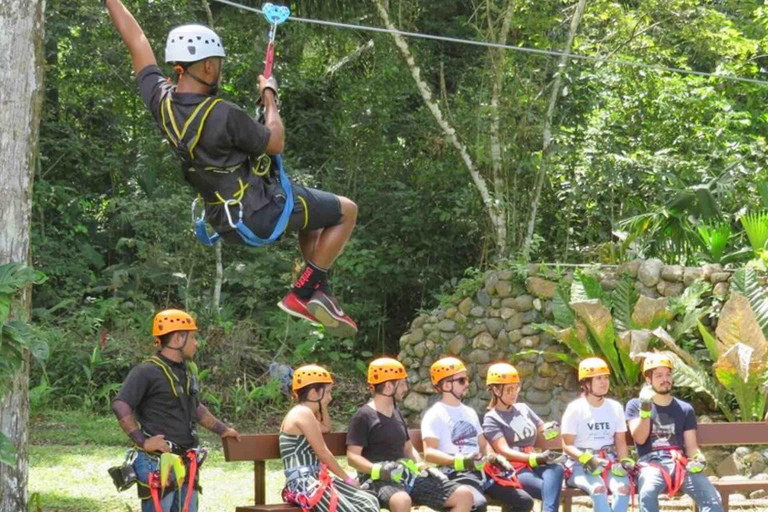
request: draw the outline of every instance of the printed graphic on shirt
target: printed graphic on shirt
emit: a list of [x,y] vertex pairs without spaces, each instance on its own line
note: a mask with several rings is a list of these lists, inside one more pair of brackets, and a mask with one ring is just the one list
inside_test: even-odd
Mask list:
[[537,432],[535,425],[524,416],[519,414],[518,414],[509,422],[508,426],[512,431],[514,436],[512,444],[517,444],[523,441],[531,438],[535,438]]
[[662,447],[666,447],[674,444],[675,432],[675,423],[674,418],[663,412],[661,412],[654,415],[653,423],[653,427],[651,432],[652,446],[654,449]]
[[451,433],[451,442],[463,452],[463,447],[478,447],[478,443],[477,439],[479,434],[476,428],[471,423],[461,420],[454,424]]

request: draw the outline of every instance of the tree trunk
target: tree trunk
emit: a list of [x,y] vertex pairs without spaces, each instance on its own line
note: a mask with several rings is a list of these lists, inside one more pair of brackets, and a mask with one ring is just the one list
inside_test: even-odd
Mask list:
[[[35,167],[38,157],[39,128],[44,90],[43,84],[44,56],[44,0],[3,0],[0,16],[0,68],[5,70],[0,81],[0,195],[0,264],[11,262],[28,263],[31,215],[31,191]],[[15,445],[16,459],[14,466],[0,464],[0,512],[18,512],[28,510],[28,366],[29,354],[25,353],[25,362],[20,370],[13,378],[12,386],[0,404],[0,429]],[[28,289],[22,301],[22,309],[11,312],[16,318],[28,316],[30,294]]]
[[[475,186],[479,192],[494,229],[496,245],[500,256],[506,253],[507,230],[506,205],[500,198],[494,198],[485,179],[473,161],[466,146],[458,137],[456,127],[444,116],[440,107],[435,99],[429,86],[421,77],[421,70],[416,64],[405,38],[399,34],[392,33],[396,46],[401,53],[423,99],[441,129],[447,138],[458,151],[463,162],[470,175]],[[387,28],[391,30],[397,30],[391,20],[384,0],[373,0],[380,17]]]
[[[493,80],[491,92],[490,127],[491,150],[494,191],[497,201],[508,204],[503,168],[503,157],[501,147],[500,124],[501,113],[500,106],[506,59],[505,60],[507,50],[503,48],[491,49],[491,59],[493,66]],[[508,0],[497,42],[502,45],[506,45],[514,6],[513,0]],[[504,239],[498,241],[498,246],[504,248],[508,247],[506,228],[503,233]],[[493,21],[491,17],[491,10],[489,5],[488,12],[489,31],[493,37]],[[503,207],[504,221],[507,226],[507,208]],[[507,254],[501,253],[498,257],[503,257]]]
[[538,206],[544,179],[546,175],[548,166],[552,140],[552,121],[558,98],[561,92],[562,82],[562,77],[568,62],[568,56],[572,51],[572,44],[586,6],[586,0],[580,0],[572,19],[568,36],[564,50],[564,54],[560,56],[551,93],[543,129],[543,144],[541,161],[536,181],[526,236],[523,246],[523,254],[528,255],[533,238]]

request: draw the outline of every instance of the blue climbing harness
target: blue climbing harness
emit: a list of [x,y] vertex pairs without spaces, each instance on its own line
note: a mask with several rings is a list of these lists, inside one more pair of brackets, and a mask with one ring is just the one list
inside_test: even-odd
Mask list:
[[[243,223],[243,209],[242,200],[230,199],[224,202],[225,211],[230,225],[238,234],[245,244],[255,247],[267,245],[277,240],[284,232],[288,224],[294,205],[294,197],[291,183],[284,169],[280,155],[273,158],[277,164],[279,181],[285,195],[285,204],[271,235],[265,239],[259,238]],[[196,216],[196,207],[198,199],[195,199],[192,204],[192,216],[195,227],[195,234],[202,243],[208,246],[213,246],[220,240],[220,236],[217,232],[209,236],[205,220],[205,209],[200,216]],[[233,220],[230,210],[230,205],[239,205],[239,214],[236,224]]]

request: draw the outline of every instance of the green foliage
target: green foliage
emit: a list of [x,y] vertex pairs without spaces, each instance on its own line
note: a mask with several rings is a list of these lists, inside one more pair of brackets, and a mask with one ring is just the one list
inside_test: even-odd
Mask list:
[[[5,395],[12,383],[14,377],[22,367],[25,358],[24,351],[28,351],[37,362],[43,362],[48,356],[48,346],[35,329],[22,319],[11,317],[25,314],[17,302],[19,295],[23,293],[27,286],[33,284],[42,284],[45,280],[45,275],[19,263],[9,263],[0,266],[0,399]],[[15,449],[9,438],[0,431],[0,462],[12,465],[15,461]]]
[[742,216],[740,220],[744,228],[754,253],[759,255],[765,250],[768,239],[768,212],[751,212]]
[[764,336],[768,337],[768,299],[757,277],[756,271],[750,267],[746,267],[737,271],[734,275],[732,283],[733,290],[739,292],[747,298],[759,324]]

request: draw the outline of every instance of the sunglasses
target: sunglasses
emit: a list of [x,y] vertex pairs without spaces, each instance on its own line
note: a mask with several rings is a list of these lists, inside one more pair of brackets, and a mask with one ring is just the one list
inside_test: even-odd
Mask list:
[[445,381],[451,383],[455,382],[461,385],[466,385],[468,382],[468,378],[466,377],[462,377],[458,378],[452,379]]

